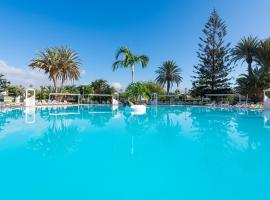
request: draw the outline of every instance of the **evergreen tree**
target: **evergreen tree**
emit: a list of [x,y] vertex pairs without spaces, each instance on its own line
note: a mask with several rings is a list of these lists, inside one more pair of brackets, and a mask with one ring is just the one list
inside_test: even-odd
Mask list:
[[200,37],[199,49],[197,53],[197,57],[199,58],[199,64],[194,67],[193,86],[192,91],[193,95],[202,96],[208,93],[226,93],[230,91],[230,79],[229,75],[232,70],[230,58],[230,43],[225,44],[224,38],[227,33],[226,26],[223,20],[219,16],[215,8],[212,12],[210,17],[203,30],[204,37]]

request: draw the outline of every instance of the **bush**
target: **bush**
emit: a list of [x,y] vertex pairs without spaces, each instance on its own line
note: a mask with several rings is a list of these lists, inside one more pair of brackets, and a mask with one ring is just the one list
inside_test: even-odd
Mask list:
[[155,93],[158,94],[164,94],[165,92],[164,88],[162,87],[158,84],[152,81],[147,81],[149,82],[143,82],[142,84],[146,85],[144,86],[148,88],[149,92],[149,96],[150,96]]
[[149,90],[144,83],[140,82],[135,82],[137,83],[132,83],[128,85],[125,92],[127,97],[129,101],[131,101],[136,104],[139,103],[142,97],[147,99],[148,101],[150,92]]
[[93,89],[96,94],[112,94],[116,92],[116,90],[112,87],[109,85],[107,81],[102,79],[97,79],[99,80],[96,80],[92,82],[91,83],[90,85]]
[[13,96],[17,97],[18,96],[22,96],[24,92],[24,88],[20,86],[15,86],[17,85],[13,86],[9,86],[8,89],[8,93]]
[[226,102],[232,103],[234,100],[234,96],[227,96],[225,99]]
[[175,94],[180,95],[181,93],[182,92],[178,89],[176,89],[175,92]]

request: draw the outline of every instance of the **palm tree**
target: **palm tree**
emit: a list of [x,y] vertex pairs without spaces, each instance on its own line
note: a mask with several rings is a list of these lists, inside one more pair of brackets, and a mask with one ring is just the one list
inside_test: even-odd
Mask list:
[[257,50],[257,56],[256,60],[259,65],[267,72],[269,72],[270,70],[270,39],[266,39],[268,40],[261,41]]
[[34,58],[29,66],[33,68],[36,68],[42,70],[47,74],[49,74],[49,79],[53,81],[54,89],[55,93],[57,93],[57,81],[61,79],[61,90],[63,90],[64,84],[66,80],[71,80],[69,81],[78,80],[80,76],[79,68],[80,64],[80,61],[78,55],[74,51],[69,48],[63,47],[56,47],[52,48],[48,48],[43,51],[39,53],[37,58]]
[[182,80],[181,71],[182,71],[180,67],[173,61],[170,60],[168,61],[163,62],[162,66],[158,67],[158,68],[155,73],[157,74],[156,82],[161,85],[164,86],[166,83],[167,87],[167,95],[175,82],[177,85],[178,86]]
[[80,77],[80,73],[79,68],[81,64],[79,59],[78,54],[71,49],[69,48],[61,47],[57,49],[59,58],[58,65],[60,69],[61,88],[61,91],[63,91],[65,81],[69,80],[70,81],[78,80]]
[[[132,82],[134,82],[134,75],[135,65],[137,64],[141,64],[142,68],[145,68],[147,65],[149,61],[149,58],[145,55],[134,55],[131,51],[131,50],[126,47],[121,47],[117,52],[115,57],[116,61],[114,62],[112,67],[114,71],[119,68],[121,67],[126,68],[131,67],[132,73]],[[123,58],[121,59],[118,58],[122,55],[123,55]]]
[[47,74],[49,74],[49,79],[53,81],[54,89],[54,90],[57,94],[57,79],[59,79],[60,73],[60,69],[58,65],[58,59],[57,52],[57,48],[48,48],[44,50],[40,52],[39,51],[38,57],[33,59],[32,60],[31,64],[29,66],[33,68],[33,69],[36,68],[40,70],[42,70]]
[[259,44],[259,40],[255,37],[250,36],[246,38],[245,37],[240,40],[242,41],[238,42],[238,43],[232,51],[233,60],[236,62],[241,60],[246,61],[246,62],[248,65],[248,75],[251,76],[252,76],[253,71],[252,70],[252,62],[253,62],[256,55]]
[[269,88],[270,86],[270,74],[267,72],[266,72],[264,68],[260,68],[256,67],[253,70],[253,76],[251,77],[245,74],[241,74],[239,78],[236,79],[236,88],[235,88],[237,92],[244,95],[248,93],[252,101],[257,102],[262,100],[263,98],[263,90]]

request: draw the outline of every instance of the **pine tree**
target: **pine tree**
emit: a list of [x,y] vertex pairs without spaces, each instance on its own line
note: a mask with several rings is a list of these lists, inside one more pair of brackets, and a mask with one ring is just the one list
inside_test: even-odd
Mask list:
[[200,37],[199,49],[197,53],[197,57],[199,58],[199,64],[194,67],[193,86],[192,91],[194,95],[201,96],[208,93],[212,94],[215,93],[228,93],[230,90],[230,79],[229,75],[232,70],[231,64],[230,53],[230,43],[225,44],[224,38],[227,33],[226,26],[223,20],[219,16],[216,10],[214,8],[208,21],[205,25],[203,31],[204,37]]

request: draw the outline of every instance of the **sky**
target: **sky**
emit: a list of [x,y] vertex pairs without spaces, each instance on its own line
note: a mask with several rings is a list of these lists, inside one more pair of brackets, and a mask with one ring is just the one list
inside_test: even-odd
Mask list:
[[[145,0],[119,0],[107,1],[101,0],[97,1],[91,0],[87,1],[79,0],[74,1],[64,0],[0,0],[0,71],[14,84],[31,85],[37,87],[50,84],[46,75],[41,72],[33,70],[28,67],[31,60],[37,53],[45,48],[59,46],[68,46],[78,53],[82,61],[81,72],[81,79],[75,84],[86,84],[96,79],[106,79],[111,84],[119,88],[125,88],[131,81],[131,69],[120,69],[114,72],[112,70],[112,63],[114,62],[116,50],[122,46],[127,46],[136,54],[146,54],[151,59],[146,69],[141,69],[138,65],[135,69],[135,81],[155,80],[155,71],[165,60],[174,60],[182,69],[183,80],[179,87],[182,90],[191,88],[191,79],[193,68],[198,62],[196,55],[199,40],[204,25],[207,21],[213,8],[217,9],[220,16],[226,23],[228,33],[225,41],[230,42],[232,47],[243,37],[251,35],[264,39],[270,37],[270,14],[269,10],[270,0]],[[232,74],[233,78],[246,71],[246,65],[238,64]]]

